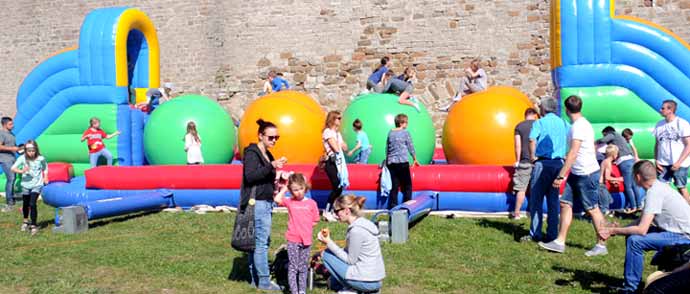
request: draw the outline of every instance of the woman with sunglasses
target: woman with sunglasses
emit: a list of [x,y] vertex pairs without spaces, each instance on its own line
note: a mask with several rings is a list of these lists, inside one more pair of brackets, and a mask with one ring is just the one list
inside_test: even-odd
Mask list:
[[[251,278],[251,283],[261,290],[280,291],[280,287],[270,280],[270,273],[268,263],[268,252],[272,221],[272,213],[274,190],[274,182],[276,178],[276,169],[281,168],[288,161],[285,157],[275,160],[269,149],[274,147],[279,138],[278,129],[274,123],[258,119],[258,143],[250,145],[244,149],[243,158],[243,179],[240,206],[255,205],[254,211],[255,231],[255,250],[249,253],[249,267]],[[253,193],[254,200],[250,200]]]
[[[328,202],[324,211],[323,216],[328,222],[333,222],[337,221],[332,212],[334,200],[342,194],[344,184],[339,175],[338,165],[340,156],[347,147],[339,131],[342,119],[342,115],[340,111],[330,111],[327,115],[325,126],[322,135],[323,142],[325,150],[325,164],[324,168],[332,187],[332,189],[329,195]],[[342,160],[341,164],[341,168],[346,164]],[[343,155],[340,160],[344,159]]]
[[37,217],[37,199],[44,185],[48,183],[47,172],[48,166],[46,160],[40,153],[37,143],[33,140],[28,140],[24,146],[25,152],[16,160],[11,169],[14,173],[22,175],[21,183],[23,203],[22,211],[24,219],[20,230],[24,232],[30,229],[31,236],[38,234]]
[[355,291],[361,291],[369,293],[373,293],[381,289],[382,281],[385,277],[385,268],[378,238],[379,232],[375,224],[363,217],[363,208],[366,198],[348,195],[339,197],[334,203],[335,214],[339,221],[348,224],[346,239],[347,248],[341,248],[322,231],[317,234],[318,240],[327,245],[328,249],[322,253],[322,260],[331,275],[331,288],[339,293],[357,293]]

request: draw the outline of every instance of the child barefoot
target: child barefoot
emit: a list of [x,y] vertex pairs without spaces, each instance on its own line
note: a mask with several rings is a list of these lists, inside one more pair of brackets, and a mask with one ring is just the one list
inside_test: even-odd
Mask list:
[[[36,235],[38,231],[37,222],[37,207],[36,203],[43,186],[48,183],[47,172],[47,163],[43,156],[41,156],[39,151],[38,146],[34,140],[29,140],[25,145],[25,153],[18,158],[12,167],[12,171],[18,174],[22,174],[21,184],[23,201],[23,206],[22,210],[24,219],[21,227],[21,231],[27,231],[30,226],[31,235]],[[29,224],[29,213],[31,220]]]
[[[274,201],[279,205],[288,208],[288,228],[286,234],[286,238],[288,242],[288,256],[289,260],[288,273],[288,279],[291,294],[306,294],[308,261],[312,242],[313,228],[319,221],[319,211],[315,201],[304,197],[309,188],[306,179],[302,173],[296,173],[289,176],[287,185],[281,186],[280,192],[274,197]],[[285,198],[285,193],[289,190],[292,196],[291,198]]]

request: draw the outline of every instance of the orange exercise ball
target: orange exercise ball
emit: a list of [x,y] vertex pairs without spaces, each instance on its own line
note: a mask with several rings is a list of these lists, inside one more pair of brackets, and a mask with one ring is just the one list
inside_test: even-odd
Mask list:
[[526,109],[534,106],[525,94],[512,87],[499,86],[489,88],[485,91],[465,96],[451,108],[444,125],[442,140],[443,148],[447,161],[452,164],[508,165],[515,163],[514,136],[514,127],[524,119],[524,113]]
[[321,136],[325,121],[325,113],[321,107],[316,101],[306,94],[294,91],[280,91],[258,98],[247,107],[241,120],[238,132],[240,152],[251,143],[258,143],[258,124],[255,122],[259,119],[272,122],[278,127],[280,138],[274,147],[270,150],[275,158],[286,157],[289,163],[317,163],[324,150]]

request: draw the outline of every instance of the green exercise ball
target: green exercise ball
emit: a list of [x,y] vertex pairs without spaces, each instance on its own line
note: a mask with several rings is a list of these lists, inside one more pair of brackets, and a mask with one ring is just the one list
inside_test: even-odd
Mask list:
[[[420,111],[417,111],[414,107],[398,103],[399,96],[391,94],[379,94],[373,93],[359,96],[348,106],[343,115],[341,131],[349,148],[353,148],[356,144],[356,134],[352,125],[355,119],[360,119],[363,125],[363,130],[367,135],[372,146],[372,152],[367,160],[369,164],[380,164],[386,156],[386,144],[388,132],[395,127],[394,120],[396,115],[401,113],[408,115],[408,125],[407,129],[411,135],[418,161],[422,164],[431,164],[435,146],[435,131],[431,117],[429,113],[420,101]],[[347,159],[352,162],[352,157]]]
[[228,113],[216,102],[204,96],[191,94],[178,97],[162,104],[153,111],[146,124],[144,131],[144,148],[147,160],[151,165],[182,164],[187,164],[187,157],[184,147],[184,137],[186,133],[188,122],[194,121],[202,143],[201,149],[205,164],[225,164],[231,161],[236,141],[236,131],[232,120]]

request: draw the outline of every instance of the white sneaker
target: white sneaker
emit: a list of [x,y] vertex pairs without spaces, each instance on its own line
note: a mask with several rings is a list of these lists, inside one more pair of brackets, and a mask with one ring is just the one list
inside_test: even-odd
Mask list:
[[590,257],[602,255],[606,255],[608,254],[607,247],[605,246],[599,245],[597,244],[591,249],[585,252],[586,257]]
[[357,292],[353,291],[350,289],[343,289],[339,291],[338,290],[337,294],[357,294]]
[[338,221],[336,217],[331,212],[327,211],[323,213],[323,215],[324,219],[328,222],[336,222]]
[[20,230],[22,231],[20,232],[24,232],[28,231],[29,227],[29,223],[23,223]]
[[30,230],[31,236],[33,236],[37,235],[39,230],[37,226],[31,226],[31,232]]

